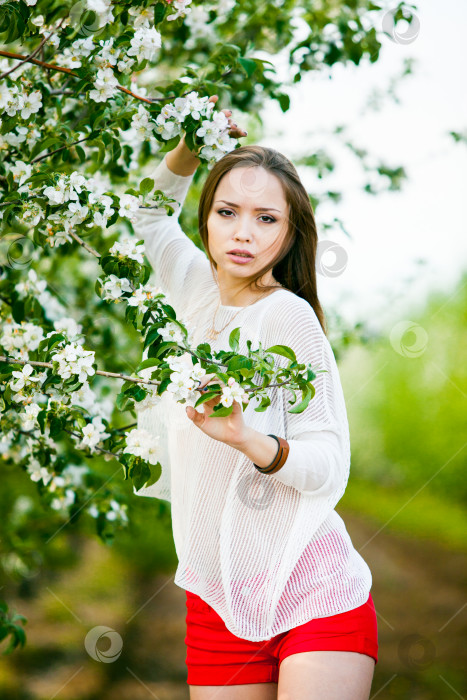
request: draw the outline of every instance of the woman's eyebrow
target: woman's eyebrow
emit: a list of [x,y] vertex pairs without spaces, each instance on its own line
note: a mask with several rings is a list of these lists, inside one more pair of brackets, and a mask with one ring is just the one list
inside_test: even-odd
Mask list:
[[[256,211],[268,211],[270,210],[279,212],[281,211],[270,207],[257,207],[253,210]],[[237,208],[241,208],[241,206],[237,204],[231,203],[233,202],[228,202],[225,200],[217,200],[216,203],[219,202],[223,202],[228,205]]]

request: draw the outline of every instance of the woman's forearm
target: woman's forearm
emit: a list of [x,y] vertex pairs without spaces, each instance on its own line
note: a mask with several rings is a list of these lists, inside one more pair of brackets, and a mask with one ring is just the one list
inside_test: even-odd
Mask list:
[[248,428],[245,440],[240,444],[230,445],[240,451],[254,463],[261,467],[265,467],[272,463],[278,451],[278,445],[275,439],[252,428]]
[[168,167],[174,174],[182,176],[188,176],[193,174],[196,170],[201,161],[186,145],[184,135],[177,146],[172,150],[166,154],[166,163]]

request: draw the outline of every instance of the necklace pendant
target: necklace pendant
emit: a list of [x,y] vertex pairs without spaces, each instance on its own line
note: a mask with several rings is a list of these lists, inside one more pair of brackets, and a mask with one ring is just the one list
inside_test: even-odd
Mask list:
[[207,335],[208,339],[212,340],[216,340],[219,333],[215,330],[212,328],[208,331]]

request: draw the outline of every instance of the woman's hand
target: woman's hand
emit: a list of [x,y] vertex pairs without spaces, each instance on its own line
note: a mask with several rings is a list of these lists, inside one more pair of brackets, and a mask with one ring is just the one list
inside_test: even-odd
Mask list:
[[[166,161],[170,170],[176,174],[184,176],[190,175],[194,173],[201,161],[197,154],[203,147],[203,145],[200,146],[197,152],[190,150],[186,144],[185,138],[186,134],[184,132],[176,147],[166,155]],[[231,110],[226,109],[221,110],[227,116],[230,127],[229,136],[233,138],[238,138],[246,136],[247,132],[234,123],[230,117],[232,113]],[[213,95],[207,101],[216,103],[218,99],[218,95]]]
[[[220,110],[228,117],[229,126],[230,124],[229,136],[234,138],[238,138],[243,137],[247,135],[247,131],[240,128],[229,116],[232,115],[232,111],[227,109],[223,109],[225,110]],[[218,95],[214,95],[209,98],[208,102],[216,103],[218,99]]]
[[[196,409],[191,406],[186,406],[186,412],[189,419],[201,430],[212,438],[234,447],[238,448],[247,443],[249,427],[244,423],[242,407],[240,403],[234,400],[232,413],[228,416],[220,417],[211,416],[214,406],[220,402],[220,395],[203,403],[204,409],[204,413],[199,413]],[[197,391],[203,392],[208,384],[218,384],[222,387],[227,386],[214,374],[206,374],[201,381]],[[211,382],[212,377],[216,378]]]

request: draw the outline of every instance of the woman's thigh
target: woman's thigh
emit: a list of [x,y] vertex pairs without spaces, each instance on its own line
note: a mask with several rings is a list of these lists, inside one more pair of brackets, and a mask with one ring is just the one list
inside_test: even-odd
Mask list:
[[287,656],[280,664],[277,700],[336,700],[369,700],[375,665],[375,661],[371,656],[357,652],[339,651],[313,651],[297,653]]
[[277,683],[256,683],[252,684],[247,684],[228,686],[189,686],[190,696],[190,700],[277,700]]

